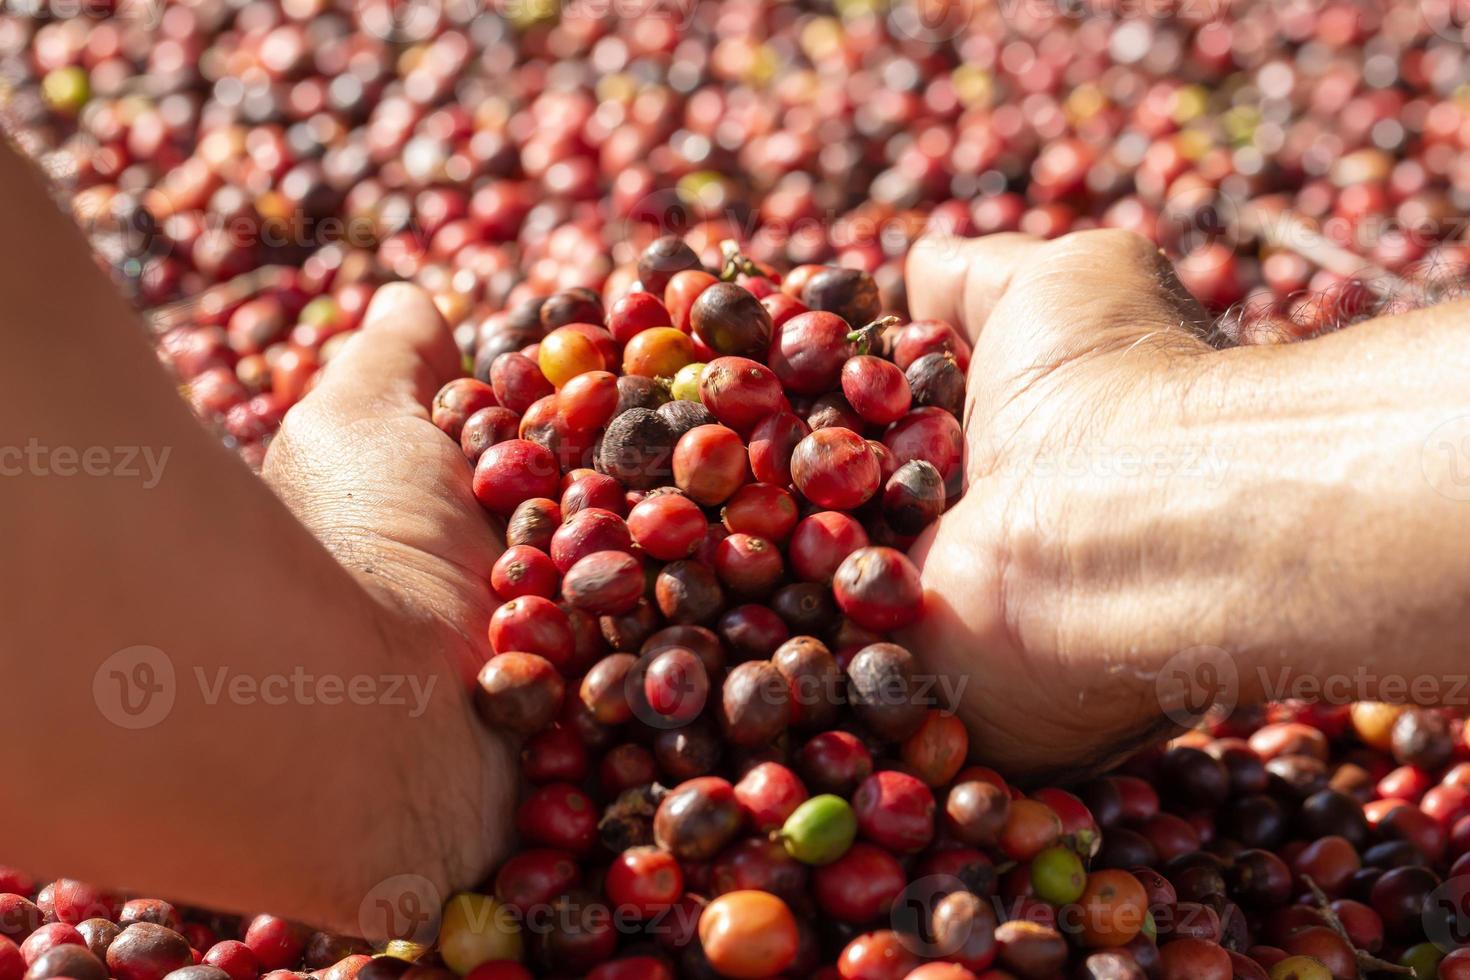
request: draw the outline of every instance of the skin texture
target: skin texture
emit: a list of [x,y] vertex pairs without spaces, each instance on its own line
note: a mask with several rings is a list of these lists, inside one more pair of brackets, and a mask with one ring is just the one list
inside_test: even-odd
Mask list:
[[[0,717],[9,738],[30,748],[11,757],[0,790],[0,835],[15,844],[9,859],[28,868],[242,912],[265,909],[356,935],[381,896],[400,903],[403,874],[414,874],[421,904],[483,878],[504,849],[514,785],[512,748],[480,726],[469,703],[467,681],[489,652],[484,638],[492,603],[486,582],[502,541],[471,495],[468,464],[429,420],[427,403],[458,365],[451,337],[424,292],[403,285],[380,289],[360,334],[334,360],[316,389],[290,412],[259,480],[190,416],[121,298],[92,263],[80,238],[14,153],[0,148],[0,195],[21,233],[1,240],[0,445],[169,449],[157,486],[122,476],[13,475],[0,480],[0,623]],[[96,697],[93,678],[116,651],[142,644],[161,650],[173,668],[176,695],[166,718],[131,731],[108,719],[108,677]],[[284,705],[237,697],[215,684],[222,668],[228,676],[399,677],[398,702],[302,699],[288,686]],[[428,693],[416,718],[410,684]]]
[[910,255],[908,271],[914,318],[935,317],[960,325],[974,345],[966,413],[968,494],[916,544],[930,614],[906,638],[929,670],[969,677],[960,707],[979,758],[1040,780],[1101,765],[1148,735],[1170,730],[1160,692],[1177,693],[1176,671],[1226,657],[1237,681],[1224,697],[1242,704],[1259,700],[1283,678],[1349,680],[1351,697],[1404,698],[1406,693],[1377,682],[1391,677],[1443,678],[1442,694],[1463,671],[1463,621],[1470,603],[1470,553],[1450,543],[1470,529],[1470,497],[1452,466],[1463,446],[1443,439],[1470,427],[1470,396],[1460,380],[1470,368],[1470,304],[1454,303],[1366,323],[1303,344],[1215,351],[1197,338],[1204,319],[1150,242],[1110,229],[1077,233],[1049,242],[1012,234],[973,241],[926,239]]

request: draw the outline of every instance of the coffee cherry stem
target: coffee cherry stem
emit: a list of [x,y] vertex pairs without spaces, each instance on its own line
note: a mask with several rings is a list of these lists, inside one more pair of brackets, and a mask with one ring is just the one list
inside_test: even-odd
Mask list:
[[153,331],[161,335],[172,329],[191,323],[203,306],[217,304],[222,308],[235,307],[269,290],[281,288],[295,271],[287,265],[266,265],[241,274],[192,296],[171,302],[147,311],[146,319]]
[[1310,875],[1302,875],[1303,880],[1312,895],[1318,910],[1327,924],[1353,951],[1359,971],[1365,975],[1378,972],[1406,975],[1415,975],[1412,967],[1383,960],[1360,948],[1354,943],[1341,920],[1331,906],[1331,901]]
[[752,260],[742,254],[737,243],[731,239],[726,239],[721,242],[720,247],[723,258],[722,268],[719,276],[720,280],[727,282],[734,282],[740,274],[753,276],[760,275],[761,271]]
[[884,330],[901,324],[901,318],[895,315],[890,314],[879,317],[862,327],[847,334],[846,339],[856,345],[856,354],[865,355],[877,348]]

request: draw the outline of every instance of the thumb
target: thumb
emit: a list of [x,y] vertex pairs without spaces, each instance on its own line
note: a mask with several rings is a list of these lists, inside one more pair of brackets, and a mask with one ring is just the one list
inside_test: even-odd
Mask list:
[[351,417],[376,417],[406,415],[428,416],[428,405],[441,385],[460,374],[460,357],[450,331],[427,292],[417,286],[405,283],[389,283],[378,288],[365,314],[363,325],[324,369],[321,379],[310,396],[327,403],[336,411]]

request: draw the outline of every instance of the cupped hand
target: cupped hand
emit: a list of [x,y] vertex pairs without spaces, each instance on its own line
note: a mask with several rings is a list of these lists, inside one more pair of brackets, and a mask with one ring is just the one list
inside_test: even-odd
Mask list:
[[503,538],[472,495],[467,463],[458,446],[431,423],[428,406],[438,387],[460,373],[459,356],[447,327],[424,290],[404,283],[379,288],[360,330],[325,368],[319,384],[288,413],[265,461],[264,476],[274,490],[376,600],[380,631],[406,671],[438,668],[450,678],[451,696],[429,698],[429,718],[405,724],[403,758],[384,761],[384,800],[361,802],[366,807],[388,802],[381,817],[403,842],[404,851],[367,876],[366,889],[397,871],[427,877],[441,893],[479,883],[508,844],[515,763],[508,740],[491,732],[475,715],[469,694],[476,672],[489,654],[485,628],[497,602],[488,586],[492,564],[504,549]]
[[921,241],[908,257],[908,292],[914,319],[937,318],[958,326],[974,346],[964,421],[966,494],[913,548],[926,591],[926,616],[908,637],[928,670],[963,680],[960,711],[972,734],[972,753],[1011,772],[1045,778],[1098,767],[1168,726],[1153,680],[1175,648],[1175,638],[1155,630],[1151,618],[1170,597],[1136,588],[1142,567],[1173,562],[1165,536],[1151,540],[1151,527],[1188,520],[1192,443],[1178,401],[1199,360],[1212,352],[1198,336],[1205,315],[1180,286],[1155,246],[1138,236],[1116,231],[1088,231],[1047,242],[1017,234],[973,240],[934,238]]

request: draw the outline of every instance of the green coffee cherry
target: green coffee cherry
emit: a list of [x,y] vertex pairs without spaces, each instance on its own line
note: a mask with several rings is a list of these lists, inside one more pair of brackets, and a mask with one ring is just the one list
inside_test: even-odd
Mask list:
[[699,388],[701,376],[706,364],[698,362],[694,362],[686,365],[678,370],[673,379],[671,387],[671,394],[677,400],[700,402]]
[[1042,851],[1031,860],[1030,875],[1033,888],[1038,898],[1049,904],[1060,906],[1077,901],[1082,896],[1088,877],[1079,855],[1066,846],[1053,846]]
[[779,832],[788,853],[797,860],[810,865],[827,865],[842,857],[851,847],[857,832],[856,817],[847,801],[836,795],[824,794],[805,801],[792,812]]

